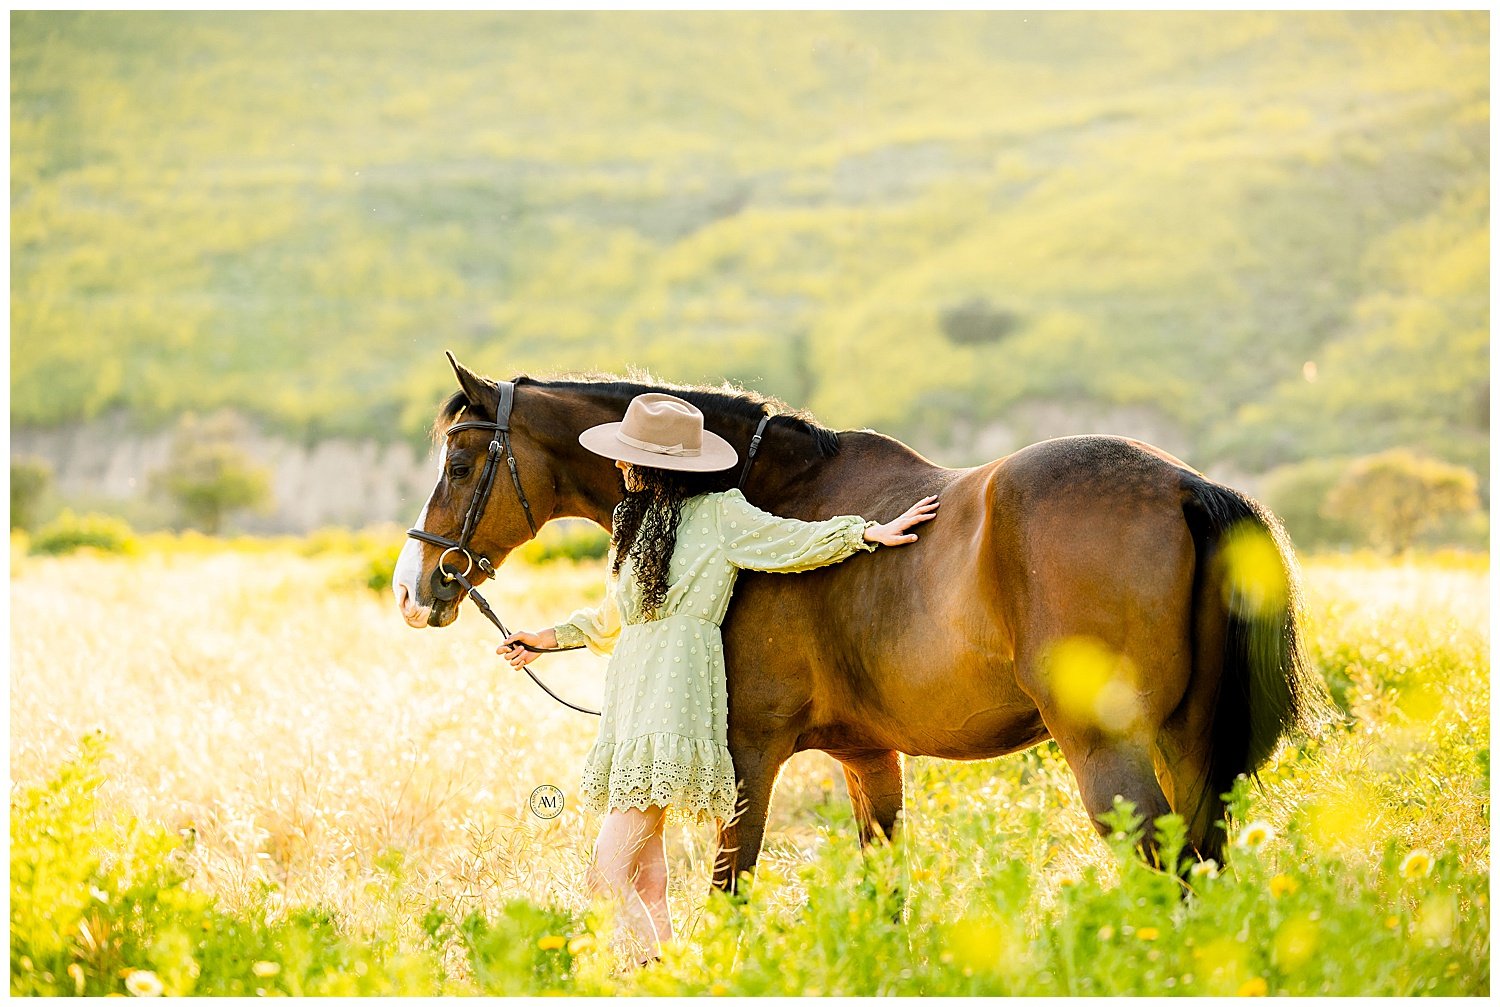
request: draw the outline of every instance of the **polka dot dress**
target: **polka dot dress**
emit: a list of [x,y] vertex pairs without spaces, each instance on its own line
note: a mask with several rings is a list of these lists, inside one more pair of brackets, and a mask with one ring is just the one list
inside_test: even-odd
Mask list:
[[694,497],[683,505],[665,600],[655,620],[641,620],[640,589],[627,558],[618,579],[610,578],[602,605],[578,610],[555,628],[559,646],[586,645],[597,654],[610,654],[599,735],[586,760],[579,793],[586,810],[600,815],[610,808],[668,807],[668,820],[696,824],[735,816],[736,779],[727,741],[727,683],[720,629],[739,569],[792,573],[839,562],[859,551],[874,551],[876,544],[863,541],[864,528],[876,523],[851,514],[813,523],[778,517],[751,505],[737,489]]

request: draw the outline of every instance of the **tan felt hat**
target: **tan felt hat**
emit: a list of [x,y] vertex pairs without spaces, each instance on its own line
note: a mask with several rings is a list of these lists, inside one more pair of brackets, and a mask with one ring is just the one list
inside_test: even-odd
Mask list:
[[623,420],[594,426],[579,434],[579,443],[592,452],[614,459],[649,467],[688,471],[714,471],[731,467],[739,461],[737,451],[723,438],[704,429],[704,415],[695,405],[670,394],[653,392],[638,395],[629,403]]

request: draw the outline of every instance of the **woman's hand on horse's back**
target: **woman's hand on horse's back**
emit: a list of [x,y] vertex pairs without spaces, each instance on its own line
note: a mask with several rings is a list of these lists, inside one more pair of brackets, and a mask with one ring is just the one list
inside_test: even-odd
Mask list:
[[496,653],[504,657],[515,668],[522,668],[539,656],[535,651],[527,650],[523,644],[527,646],[548,649],[555,648],[557,643],[554,629],[549,629],[540,633],[518,632],[506,637],[497,648]]
[[874,526],[867,529],[864,536],[866,540],[875,542],[888,546],[904,545],[917,541],[918,537],[915,533],[909,533],[907,529],[936,517],[939,504],[937,496],[928,496],[920,500],[900,516],[887,523]]

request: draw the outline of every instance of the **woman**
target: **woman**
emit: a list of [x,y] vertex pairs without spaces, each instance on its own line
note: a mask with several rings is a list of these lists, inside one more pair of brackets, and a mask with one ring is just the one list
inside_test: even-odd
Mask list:
[[886,525],[851,514],[813,523],[778,517],[752,506],[737,489],[711,493],[715,473],[737,464],[737,452],[722,438],[703,429],[703,415],[693,404],[665,393],[646,393],[630,402],[623,420],[592,427],[578,437],[583,447],[614,460],[624,476],[625,497],[615,510],[606,595],[600,607],[580,609],[552,629],[511,634],[496,650],[519,669],[537,656],[519,645],[546,648],[584,644],[598,654],[610,654],[599,736],[587,758],[579,793],[586,809],[603,815],[590,887],[620,896],[626,921],[648,950],[645,962],[659,957],[660,941],[672,939],[662,830],[669,819],[693,823],[734,818],[737,781],[727,743],[727,688],[720,628],[739,569],[794,573],[842,561],[857,552],[916,541],[907,528],[936,516],[937,499],[929,496]]

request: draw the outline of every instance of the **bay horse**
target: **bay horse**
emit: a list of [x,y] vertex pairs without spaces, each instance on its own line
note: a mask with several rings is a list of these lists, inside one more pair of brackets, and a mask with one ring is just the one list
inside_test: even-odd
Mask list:
[[[833,431],[759,393],[594,377],[492,381],[451,359],[460,387],[441,407],[433,431],[441,452],[439,479],[415,527],[430,538],[453,540],[464,525],[471,553],[486,558],[469,576],[476,587],[548,519],[584,516],[607,529],[624,488],[614,463],[579,446],[580,431],[622,416],[630,399],[646,391],[667,391],[699,406],[710,428],[742,454],[765,417],[763,444],[743,488],[751,503],[782,516],[814,521],[848,513],[887,521],[916,499],[937,494],[943,509],[917,542],[798,575],[742,574],[723,627],[728,680],[728,741],[739,786],[736,816],[719,826],[713,885],[730,893],[758,859],[775,780],[791,754],[820,749],[842,763],[862,845],[894,838],[904,795],[900,753],[963,760],[993,758],[1054,739],[1070,767],[1095,828],[1118,794],[1149,824],[1162,814],[1179,813],[1199,856],[1217,856],[1225,839],[1222,793],[1265,761],[1283,735],[1316,722],[1327,688],[1310,670],[1301,642],[1299,572],[1283,526],[1264,506],[1149,444],[1119,436],[1087,435],[1048,439],[977,467],[947,469],[895,439],[869,430]],[[443,589],[442,546],[413,538],[402,552],[392,589],[410,625],[444,627],[456,618],[465,593]],[[489,467],[484,512],[471,514],[498,409],[510,418],[506,464]],[[721,474],[727,489],[741,476],[737,467]]]

